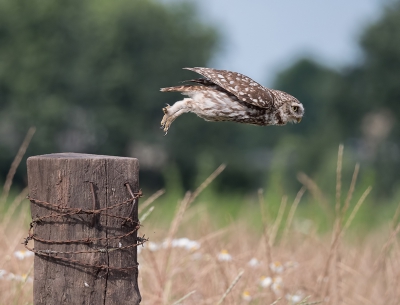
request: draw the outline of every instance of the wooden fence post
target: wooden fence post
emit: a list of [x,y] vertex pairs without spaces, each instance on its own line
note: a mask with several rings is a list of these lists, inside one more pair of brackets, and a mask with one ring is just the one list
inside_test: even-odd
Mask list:
[[[138,274],[137,265],[137,245],[139,181],[139,164],[137,159],[72,153],[63,153],[30,157],[27,162],[28,168],[29,198],[31,202],[32,224],[29,239],[33,239],[35,256],[34,263],[34,305],[45,304],[51,305],[68,304],[140,304],[141,298],[137,281]],[[30,241],[27,247],[32,248]]]

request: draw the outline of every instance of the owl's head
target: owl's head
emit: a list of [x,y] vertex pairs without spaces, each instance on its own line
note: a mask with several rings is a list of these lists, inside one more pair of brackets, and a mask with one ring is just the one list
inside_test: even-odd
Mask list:
[[281,111],[282,119],[286,124],[288,122],[293,123],[300,123],[305,112],[303,104],[298,100],[294,97],[286,93],[281,91],[276,90],[274,91],[278,92],[279,98],[280,103],[281,103],[280,107],[279,107]]
[[288,121],[294,123],[300,123],[304,114],[304,107],[297,99],[293,97],[293,99],[287,103],[286,112]]

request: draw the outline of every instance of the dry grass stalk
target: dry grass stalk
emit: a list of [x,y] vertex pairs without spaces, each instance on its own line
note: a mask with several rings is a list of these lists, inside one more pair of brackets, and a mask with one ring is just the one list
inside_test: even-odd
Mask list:
[[[378,274],[381,274],[385,272],[385,267],[388,258],[387,254],[391,245],[396,241],[396,237],[400,231],[400,223],[392,231],[388,239],[381,249],[381,250],[371,269],[372,271],[365,289],[364,295],[368,300],[373,292],[374,287],[378,281]],[[398,271],[393,273],[398,275]]]
[[300,172],[297,176],[298,180],[306,187],[317,201],[318,203],[325,212],[328,217],[332,219],[332,211],[329,204],[328,200],[325,197],[322,192],[314,181],[305,174]]
[[2,220],[3,227],[6,229],[8,226],[10,221],[16,210],[25,199],[28,194],[28,187],[25,187],[20,193],[14,200],[8,208]]
[[149,208],[149,210],[140,217],[139,222],[142,222],[140,223],[144,222],[147,217],[153,212],[154,208],[154,206],[153,206]]
[[222,304],[222,303],[232,290],[238,282],[242,276],[244,272],[245,271],[240,271],[240,272],[237,276],[233,281],[226,291],[217,304],[218,305]]
[[344,150],[343,144],[341,144],[339,145],[338,154],[337,164],[336,175],[336,206],[335,204],[336,217],[339,217],[340,212],[341,198],[341,180],[342,172],[343,152],[343,148]]
[[36,130],[36,128],[35,127],[31,127],[28,131],[19,149],[19,150],[12,163],[9,171],[7,175],[6,179],[0,199],[0,204],[4,204],[6,202],[12,183],[14,176],[19,165],[22,160],[23,157]]
[[163,262],[163,273],[162,280],[163,284],[162,287],[164,287],[162,299],[164,304],[168,304],[169,294],[170,288],[172,284],[171,281],[172,277],[168,275],[169,262],[171,254],[171,243],[173,238],[176,234],[185,212],[187,208],[206,187],[224,170],[226,166],[222,163],[193,193],[187,192],[183,200],[179,204],[170,228],[168,235],[166,239],[166,248],[164,257]]
[[[263,240],[265,244],[267,263],[269,266],[272,262],[272,252],[270,242],[270,233],[268,224],[267,220],[267,216],[264,207],[265,203],[264,201],[263,190],[259,188],[258,193],[259,204],[260,208],[261,218],[263,226]],[[268,274],[269,276],[269,271]]]
[[175,235],[182,220],[183,216],[184,213],[190,202],[191,196],[191,192],[186,192],[185,196],[181,202],[179,204],[177,208],[177,212],[175,214],[173,221],[172,221],[166,241],[167,241],[167,245],[166,248],[169,248],[169,245]]
[[178,208],[173,221],[172,222],[167,239],[167,249],[169,246],[169,244],[175,235],[182,220],[183,215],[186,209],[207,186],[226,168],[226,165],[222,164],[196,189],[193,193],[187,192],[184,199],[181,202]]
[[282,218],[283,220],[283,215],[285,211],[287,200],[287,196],[283,196],[281,202],[280,207],[278,211],[278,214],[275,221],[271,231],[269,240],[270,242],[270,246],[273,246],[277,235],[278,230],[281,224]]
[[171,242],[177,231],[180,223],[182,221],[183,215],[190,202],[191,194],[190,192],[187,192],[184,198],[178,206],[177,211],[170,227],[169,232],[166,239],[166,246],[165,253],[162,266],[163,269],[162,274],[162,283],[161,287],[163,288],[163,304],[168,304],[169,289],[167,289],[171,283],[167,283],[170,281],[168,275],[169,260],[171,255],[172,248],[171,247]]
[[194,201],[197,196],[216,178],[226,167],[226,165],[225,164],[221,164],[203,183],[194,191],[192,196],[191,201]]
[[[342,219],[349,206],[351,200],[359,170],[358,164],[356,164],[349,190],[345,203],[341,210],[341,181],[342,171],[343,149],[343,145],[339,145],[338,156],[336,174],[337,172],[336,185],[336,201],[335,210],[336,214],[332,236],[332,240],[330,249],[323,273],[320,279],[319,291],[322,291],[321,295],[324,300],[328,294],[330,278],[333,277],[334,283],[333,287],[336,289],[335,297],[332,303],[337,304],[342,302],[341,297],[341,289],[339,284],[341,281],[341,273],[339,266],[341,262],[339,250],[340,239],[351,223],[361,205],[365,200],[371,189],[369,187],[363,194],[350,215],[344,227],[342,227]],[[329,276],[332,259],[335,263],[334,268],[335,273],[331,276]]]
[[400,202],[396,209],[394,216],[392,219],[391,226],[392,230],[395,229],[396,226],[399,219],[400,211]]
[[231,228],[227,227],[226,228],[220,229],[214,232],[207,234],[197,240],[201,243],[206,242],[221,236],[222,235],[226,234],[229,230]]
[[334,287],[335,291],[332,297],[333,301],[333,304],[341,304],[343,303],[342,296],[342,288],[340,284],[342,283],[342,277],[341,270],[339,267],[341,263],[341,254],[339,250],[341,245],[341,240],[339,240],[337,245],[335,248],[335,257],[334,272],[335,270],[334,277]]
[[229,278],[227,273],[225,269],[225,265],[218,261],[217,256],[216,246],[214,243],[210,243],[210,241],[207,241],[203,244],[205,244],[205,248],[208,253],[211,253],[211,257],[209,259],[213,267],[213,269],[218,271],[220,277],[220,281],[224,284],[221,285],[225,290],[229,288],[230,284]]
[[28,188],[23,189],[20,194],[16,197],[12,203],[8,208],[4,216],[2,221],[2,225],[0,227],[0,234],[6,243],[8,247],[12,247],[12,243],[5,232],[9,226],[11,220],[16,210],[20,205],[26,198],[26,196],[28,193]]
[[[340,280],[340,269],[338,268],[340,261],[340,255],[339,251],[340,243],[340,237],[342,217],[341,208],[341,200],[342,178],[342,174],[343,152],[344,148],[343,144],[339,144],[338,153],[336,173],[336,193],[335,216],[335,221],[334,230],[332,236],[333,244],[335,243],[334,240],[336,240],[336,244],[330,249],[333,251],[332,256],[335,262],[334,267],[334,274],[332,275],[334,283],[332,288],[336,290],[335,296],[333,299],[333,304],[338,304],[341,300],[341,296],[339,284]],[[323,299],[325,296],[323,293]],[[328,274],[325,275],[328,276]]]
[[370,185],[364,192],[355,206],[345,224],[343,228],[343,232],[342,235],[348,229],[357,213],[359,209],[364,202],[366,198],[369,194],[372,189],[372,188]]
[[186,299],[196,292],[196,290],[195,290],[193,291],[192,291],[187,294],[180,299],[173,303],[173,305],[177,305],[179,304]]
[[140,204],[138,212],[140,213],[145,209],[157,199],[165,193],[165,191],[164,189],[160,189],[152,195],[146,200],[142,203]]
[[17,298],[16,303],[19,303],[20,300],[23,294],[22,293],[23,289],[24,291],[24,287],[27,282],[29,277],[33,270],[34,264],[32,263],[24,279],[22,279],[22,281],[21,285],[17,288],[16,292]]
[[355,186],[357,179],[359,171],[360,166],[359,163],[357,163],[354,170],[350,186],[345,202],[345,203],[342,209],[342,220],[344,216],[348,209],[354,192]]
[[400,224],[398,224],[396,228],[393,230],[392,231],[387,241],[383,246],[377,260],[376,261],[374,265],[374,268],[376,268],[376,266],[384,260],[391,245],[392,245],[400,231]]
[[306,190],[307,189],[303,186],[298,192],[294,200],[289,212],[286,223],[283,235],[283,240],[287,240],[287,237],[289,233],[289,230],[291,226],[297,207],[300,201]]
[[327,260],[324,269],[324,271],[320,279],[319,291],[322,291],[322,299],[325,299],[327,297],[329,285],[329,271],[332,259],[336,257],[337,253],[337,249],[340,241],[340,237],[344,235],[358,211],[364,201],[370,192],[372,188],[368,187],[365,192],[364,192],[355,206],[346,223],[341,230],[339,226],[335,226],[333,235],[334,237],[331,243],[331,245]]
[[318,304],[322,303],[322,301],[310,302],[307,301],[309,300],[311,296],[308,296],[306,297],[297,304],[300,305],[311,305]]
[[154,270],[155,276],[159,285],[158,289],[160,298],[161,298],[162,294],[163,284],[164,286],[164,280],[163,275],[158,265],[157,260],[154,254],[153,255],[153,251],[149,251],[149,252],[148,256],[151,264],[152,269]]

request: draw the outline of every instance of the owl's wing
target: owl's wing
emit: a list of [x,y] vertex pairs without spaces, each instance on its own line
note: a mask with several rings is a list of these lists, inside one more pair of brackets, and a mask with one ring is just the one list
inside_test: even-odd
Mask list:
[[204,76],[210,81],[226,90],[236,96],[241,101],[262,108],[271,108],[275,107],[274,102],[274,96],[271,90],[267,89],[250,78],[242,74],[225,70],[220,70],[208,68],[196,67],[194,68],[184,68],[184,69],[193,71]]

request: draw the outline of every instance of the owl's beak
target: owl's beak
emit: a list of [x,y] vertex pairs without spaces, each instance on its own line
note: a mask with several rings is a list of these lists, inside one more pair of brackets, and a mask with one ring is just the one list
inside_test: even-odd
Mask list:
[[299,118],[297,118],[297,123],[300,123],[302,119],[301,117]]

